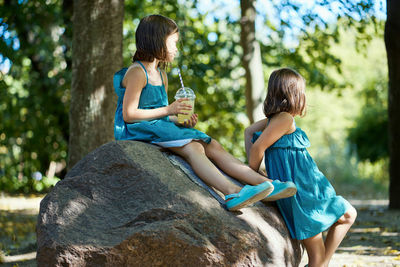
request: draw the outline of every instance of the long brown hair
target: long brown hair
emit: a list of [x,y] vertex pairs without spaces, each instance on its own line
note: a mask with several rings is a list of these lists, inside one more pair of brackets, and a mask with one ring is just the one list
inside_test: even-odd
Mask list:
[[131,61],[147,61],[151,62],[155,59],[160,60],[159,66],[165,69],[167,56],[166,40],[168,36],[179,31],[177,24],[173,20],[161,15],[149,15],[143,18],[142,18],[138,26],[135,34],[136,44],[137,49]]
[[269,118],[280,112],[287,112],[293,115],[299,115],[304,116],[306,107],[305,84],[305,80],[299,73],[292,69],[288,68],[282,68],[272,72],[268,82],[268,90],[266,98],[264,102],[264,107],[263,107],[265,116]]

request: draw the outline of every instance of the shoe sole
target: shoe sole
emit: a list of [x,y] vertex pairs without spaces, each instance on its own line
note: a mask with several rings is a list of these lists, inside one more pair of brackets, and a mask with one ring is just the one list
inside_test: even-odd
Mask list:
[[229,211],[235,211],[240,209],[251,204],[261,200],[267,197],[273,191],[274,187],[272,186],[271,186],[264,191],[263,191],[257,194],[243,202],[229,209]]
[[287,188],[287,190],[285,190],[278,194],[270,197],[266,197],[263,201],[276,201],[276,200],[290,197],[296,194],[297,192],[297,188]]

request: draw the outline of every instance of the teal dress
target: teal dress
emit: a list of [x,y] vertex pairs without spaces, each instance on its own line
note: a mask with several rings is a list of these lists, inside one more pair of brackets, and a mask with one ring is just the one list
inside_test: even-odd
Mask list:
[[[316,164],[309,154],[306,148],[310,146],[309,140],[305,133],[299,128],[296,128],[295,132],[283,136],[265,151],[265,165],[268,176],[272,179],[278,179],[283,182],[290,181],[296,184],[297,192],[293,197],[277,200],[277,204],[289,230],[292,238],[300,240],[306,239],[314,236],[328,229],[352,206],[341,196],[337,196],[334,189],[327,179],[318,168]],[[256,132],[253,136],[253,144],[262,132]]]
[[[148,142],[165,147],[180,147],[194,140],[201,140],[207,143],[211,143],[211,138],[204,133],[195,129],[177,126],[174,122],[170,121],[168,116],[151,120],[147,120],[131,123],[126,123],[123,119],[122,111],[123,109],[123,100],[125,92],[125,89],[121,83],[128,68],[124,68],[115,73],[113,82],[115,91],[118,96],[118,100],[114,123],[114,135],[116,140],[134,140]],[[146,70],[141,62],[137,61],[145,71],[146,75],[146,84],[141,93],[138,108],[141,109],[153,109],[168,106],[168,101],[166,91],[164,86],[164,82],[159,86],[153,85],[148,83],[148,75]],[[163,79],[161,73],[160,71],[161,79]]]

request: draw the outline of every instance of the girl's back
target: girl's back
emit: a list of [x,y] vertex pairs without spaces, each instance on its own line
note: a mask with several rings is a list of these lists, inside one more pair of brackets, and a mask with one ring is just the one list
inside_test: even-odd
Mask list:
[[[341,196],[337,196],[334,189],[327,179],[319,169],[307,150],[310,145],[308,137],[301,129],[296,127],[296,130],[292,133],[284,135],[265,151],[265,166],[269,177],[283,181],[290,181],[296,184],[297,189],[297,193],[294,197],[278,200],[277,203],[281,211],[289,229],[292,237],[301,240],[311,237],[326,230],[342,216],[351,205]],[[261,131],[254,134],[253,142],[261,135]]]
[[[264,102],[264,114],[268,118],[255,123],[246,129],[246,149],[249,153],[249,164],[253,169],[258,170],[264,153],[265,157],[265,168],[270,178],[293,182],[297,188],[297,193],[291,198],[277,200],[278,206],[283,216],[292,237],[302,241],[307,251],[310,266],[328,266],[330,259],[356,218],[356,211],[343,197],[337,196],[333,187],[319,169],[307,151],[310,143],[305,133],[294,124],[294,117],[298,115],[304,115],[306,103],[305,90],[305,80],[300,74],[290,68],[284,68],[273,71],[269,78],[267,96]],[[328,230],[325,241],[321,232]],[[250,138],[253,132],[253,145],[251,145]],[[261,130],[262,132],[254,133]]]

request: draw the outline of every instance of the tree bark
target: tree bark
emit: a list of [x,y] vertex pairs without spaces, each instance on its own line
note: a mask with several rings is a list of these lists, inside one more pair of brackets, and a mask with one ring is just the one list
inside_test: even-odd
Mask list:
[[252,123],[264,117],[262,106],[264,93],[264,83],[263,70],[261,58],[260,46],[255,36],[255,21],[256,15],[255,4],[256,0],[241,0],[241,45],[243,49],[242,63],[246,72],[246,89],[245,93],[246,99],[246,112],[251,124]]
[[394,209],[400,209],[400,126],[400,19],[400,2],[397,0],[387,0],[387,20],[385,26],[385,41],[388,61],[389,79],[388,107],[389,129],[389,154],[390,158],[389,167],[390,182],[389,191],[389,208]]
[[70,123],[70,131],[68,165],[69,169],[91,150],[113,139],[113,121],[116,104],[116,96],[113,89],[113,74],[123,65],[122,54],[122,34],[124,10],[124,0],[106,1],[97,0],[87,1],[75,0],[73,6],[72,80],[71,93],[71,101],[69,117]]

